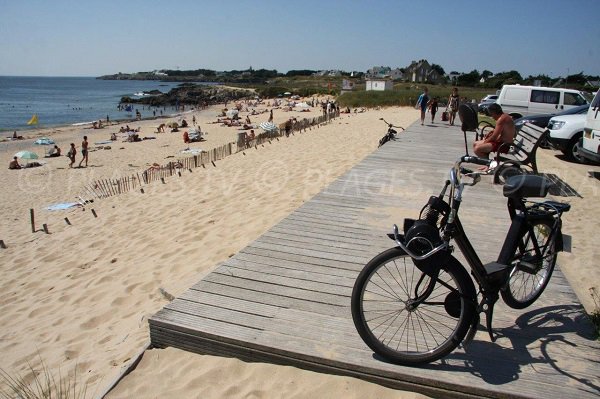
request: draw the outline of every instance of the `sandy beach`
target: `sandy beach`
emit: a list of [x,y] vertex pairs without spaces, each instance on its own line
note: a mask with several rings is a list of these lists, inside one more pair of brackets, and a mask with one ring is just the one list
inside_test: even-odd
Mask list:
[[[148,318],[230,256],[232,256],[373,151],[386,128],[379,118],[407,127],[420,116],[413,108],[390,108],[342,115],[324,126],[230,156],[205,169],[199,168],[144,187],[144,194],[137,190],[64,211],[46,211],[48,205],[75,201],[83,186],[98,178],[116,178],[144,170],[154,163],[164,164],[171,159],[185,156],[180,151],[188,147],[207,150],[237,140],[238,129],[214,124],[222,106],[184,115],[189,123],[194,115],[203,131],[207,131],[206,142],[185,144],[180,133],[156,133],[157,120],[130,122],[129,127],[140,128],[140,136],[153,136],[157,139],[123,143],[123,135],[107,149],[95,149],[122,125],[116,125],[94,130],[74,126],[20,133],[30,139],[0,143],[0,163],[6,165],[0,172],[5,185],[0,203],[0,238],[8,247],[0,250],[0,351],[3,355],[0,368],[12,374],[27,373],[28,364],[36,366],[41,358],[50,370],[70,375],[77,367],[78,384],[87,384],[90,397],[103,391],[148,343]],[[238,397],[273,398],[346,397],[417,398],[421,395],[393,390],[356,379],[315,373],[290,367],[245,363],[238,360],[196,355],[172,349],[147,351],[137,368],[109,394],[109,398],[148,397]],[[594,309],[590,288],[600,289],[600,280],[594,261],[600,253],[594,239],[600,181],[589,177],[587,171],[600,171],[598,166],[572,164],[559,159],[555,151],[545,150],[537,152],[540,171],[554,173],[570,184],[582,197],[558,198],[574,206],[564,218],[564,232],[573,236],[573,252],[559,255],[559,264],[588,312]],[[79,150],[83,136],[87,134],[91,148],[88,168],[69,169],[67,157],[43,158],[45,166],[17,171],[5,169],[16,150],[32,150],[43,156],[44,147],[33,145],[34,137],[51,136],[65,153],[73,141]],[[317,107],[308,112],[274,110],[274,122],[281,123],[291,117],[308,118],[322,115]],[[31,231],[29,209],[35,209],[37,230],[45,223],[50,233]],[[267,121],[269,113],[251,116],[252,124]],[[271,108],[264,104],[257,111]]]

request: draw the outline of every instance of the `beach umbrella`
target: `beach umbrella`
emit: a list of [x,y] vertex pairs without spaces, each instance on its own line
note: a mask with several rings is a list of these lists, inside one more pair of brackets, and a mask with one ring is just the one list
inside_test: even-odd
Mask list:
[[229,118],[233,118],[239,114],[239,111],[236,109],[231,109],[227,111],[226,114]]
[[36,153],[29,151],[18,151],[14,156],[18,158],[25,159],[38,159],[38,155]]
[[266,131],[273,131],[277,130],[277,126],[274,123],[270,122],[263,122],[258,126]]
[[309,108],[309,106],[306,102],[303,102],[295,104],[295,106],[296,108],[305,109]]
[[51,139],[46,137],[44,137],[37,139],[34,143],[34,144],[41,145],[51,145],[56,143]]

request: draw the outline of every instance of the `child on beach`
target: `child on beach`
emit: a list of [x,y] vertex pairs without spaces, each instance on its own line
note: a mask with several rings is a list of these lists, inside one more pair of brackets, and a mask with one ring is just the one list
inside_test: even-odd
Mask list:
[[22,168],[20,164],[19,165],[18,160],[16,156],[14,156],[12,161],[9,164],[9,169],[20,169]]
[[70,144],[70,148],[67,154],[68,159],[69,157],[70,162],[69,167],[72,168],[72,167],[75,162],[76,150],[75,145],[76,144],[72,143]]

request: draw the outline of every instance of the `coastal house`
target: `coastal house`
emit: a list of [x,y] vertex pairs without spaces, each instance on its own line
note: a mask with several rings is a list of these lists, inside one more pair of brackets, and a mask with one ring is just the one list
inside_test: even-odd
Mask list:
[[404,79],[404,71],[400,68],[396,68],[390,71],[390,78],[393,80],[400,80]]
[[387,79],[367,79],[366,82],[366,91],[374,90],[375,91],[381,91],[392,90],[393,88],[393,83],[391,80]]
[[404,74],[409,81],[414,82],[418,82],[422,83],[426,82],[431,83],[441,83],[444,77],[440,75],[438,71],[432,68],[428,61],[423,59],[424,60],[414,61],[405,69]]
[[392,71],[393,70],[389,67],[379,66],[375,66],[366,71],[366,77],[368,78],[379,79],[383,79],[389,77]]

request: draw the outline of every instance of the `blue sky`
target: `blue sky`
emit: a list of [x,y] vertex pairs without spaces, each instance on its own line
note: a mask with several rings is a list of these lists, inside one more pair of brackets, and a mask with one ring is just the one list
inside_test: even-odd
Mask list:
[[41,76],[95,76],[120,72],[124,73],[160,69],[206,69],[222,70],[264,68],[286,72],[291,69],[335,69],[364,71],[373,66],[405,67],[413,60],[426,59],[443,67],[447,71],[469,72],[474,69],[498,72],[516,69],[524,76],[541,73],[554,77],[583,72],[588,75],[600,75],[600,0],[502,0],[498,1],[434,0],[387,0],[373,1],[303,0],[139,1],[0,0],[0,75]]

